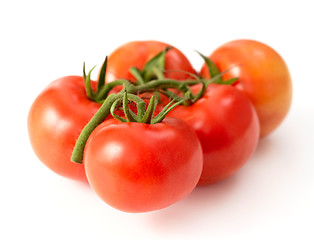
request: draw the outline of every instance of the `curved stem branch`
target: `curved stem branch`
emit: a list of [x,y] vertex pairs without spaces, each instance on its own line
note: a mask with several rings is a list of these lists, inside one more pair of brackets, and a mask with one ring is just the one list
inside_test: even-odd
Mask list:
[[85,146],[88,139],[93,130],[102,122],[104,121],[109,114],[111,105],[119,98],[123,97],[122,93],[117,93],[119,94],[113,94],[109,95],[102,105],[93,117],[89,122],[83,129],[78,139],[77,140],[71,156],[71,161],[78,163],[82,163],[83,161],[83,155]]
[[125,85],[126,86],[131,85],[131,84],[128,80],[124,79],[119,79],[112,82],[105,84],[102,89],[101,89],[97,95],[96,100],[100,102],[101,101],[107,98],[107,97],[109,93],[114,87],[118,86],[122,85],[121,86]]
[[166,79],[160,79],[158,80],[154,80],[146,83],[142,85],[132,87],[127,91],[130,93],[138,93],[148,91],[154,91],[160,89],[165,89],[169,88],[182,89],[183,86],[199,84],[200,82],[195,80],[177,81],[178,80]]

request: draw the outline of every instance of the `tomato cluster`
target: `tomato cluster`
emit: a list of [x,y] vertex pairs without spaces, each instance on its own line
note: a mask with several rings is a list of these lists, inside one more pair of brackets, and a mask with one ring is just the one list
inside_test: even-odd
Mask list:
[[278,126],[287,114],[291,101],[292,86],[288,69],[284,61],[273,49],[259,42],[244,40],[237,40],[221,46],[209,57],[202,56],[205,62],[199,73],[195,71],[188,59],[176,47],[157,41],[143,41],[131,42],[119,47],[106,59],[96,81],[90,80],[91,70],[87,75],[84,67],[83,76],[68,76],[55,80],[36,98],[29,112],[28,127],[30,141],[37,156],[48,168],[61,175],[69,178],[88,182],[94,191],[106,202],[117,209],[128,212],[148,212],[166,207],[189,195],[197,185],[209,185],[231,176],[247,162],[254,152],[260,138],[266,136]]

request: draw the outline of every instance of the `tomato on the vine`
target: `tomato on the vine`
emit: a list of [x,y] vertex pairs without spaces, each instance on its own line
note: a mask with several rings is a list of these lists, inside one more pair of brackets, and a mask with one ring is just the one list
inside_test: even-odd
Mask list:
[[134,76],[130,72],[130,67],[135,67],[142,70],[147,62],[167,47],[172,47],[166,54],[165,59],[165,77],[178,80],[186,79],[190,77],[189,75],[183,72],[196,73],[189,61],[181,51],[176,48],[169,45],[165,43],[157,41],[134,41],[125,44],[119,47],[109,55],[108,60],[107,72],[106,77],[106,82],[111,82],[120,78],[135,81]]
[[[223,75],[223,79],[235,78],[239,78],[239,82],[235,86],[247,95],[253,104],[257,112],[261,126],[260,138],[266,136],[279,126],[287,114],[291,104],[292,94],[292,85],[289,71],[285,62],[279,54],[272,48],[260,42],[251,40],[236,40],[227,43],[215,50],[209,57],[216,65],[220,71],[230,70]],[[204,65],[201,70],[200,74],[205,77],[211,77],[206,65]]]
[[[74,163],[70,161],[74,145],[83,128],[95,114],[101,105],[87,98],[83,77],[77,76],[68,76],[56,80],[49,85],[36,99],[32,105],[28,117],[28,130],[31,144],[38,158],[49,168],[60,175],[77,180],[86,181],[85,169],[83,165]],[[91,84],[95,90],[96,84],[93,80]]]
[[161,123],[149,124],[134,122],[123,123],[115,119],[110,119],[102,123],[93,131],[88,140],[85,147],[84,158],[84,163],[87,177],[91,186],[98,195],[106,202],[113,207],[126,212],[145,212],[160,209],[168,206],[187,196],[195,187],[199,179],[202,169],[203,159],[201,145],[194,131],[185,123],[182,120],[166,117]]
[[228,85],[210,84],[207,88],[204,96],[190,106],[179,106],[173,109],[169,114],[170,116],[184,120],[194,129],[201,143],[203,151],[204,159],[203,169],[201,177],[199,181],[199,185],[205,185],[217,182],[230,176],[246,163],[255,150],[258,142],[259,134],[259,124],[255,109],[250,102],[240,91],[233,87]]

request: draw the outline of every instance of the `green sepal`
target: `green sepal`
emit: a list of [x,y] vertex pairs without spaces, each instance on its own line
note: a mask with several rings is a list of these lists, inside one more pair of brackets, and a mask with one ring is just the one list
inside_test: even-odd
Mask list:
[[154,124],[162,122],[162,121],[171,110],[185,101],[187,99],[183,99],[179,101],[174,104],[173,103],[178,99],[174,99],[166,105],[160,112],[158,115],[151,120],[151,124]]
[[[138,96],[133,94],[127,93],[127,99],[135,103],[136,103],[137,111],[137,115],[132,111],[130,109],[130,113],[134,119],[138,122],[142,119],[145,113],[146,104],[145,103],[142,98],[141,98]],[[126,88],[125,89],[126,91]]]
[[142,72],[142,74],[144,82],[147,82],[151,80],[152,79],[161,78],[165,77],[163,75],[165,68],[165,66],[166,52],[170,50],[172,48],[170,47],[166,47],[165,49],[156,55],[146,63]]
[[[145,109],[146,105],[144,101],[138,96],[133,94],[127,93],[126,89],[125,87],[123,94],[123,96],[119,99],[117,99],[115,103],[111,106],[110,111],[111,115],[115,118],[123,122],[140,122],[140,121],[143,117],[145,113]],[[122,106],[126,119],[116,115],[114,112],[119,106]],[[130,109],[129,108],[129,101],[136,103],[137,111],[137,115]]]
[[101,68],[98,81],[97,92],[97,97],[99,93],[104,86],[105,84],[105,78],[107,67],[107,55],[105,59],[105,60]]
[[225,85],[231,85],[240,79],[238,78],[234,78],[227,80],[221,81],[223,82],[218,82],[217,78],[218,79],[221,78],[224,74],[228,72],[231,69],[228,69],[220,73],[214,77],[209,79],[200,79],[205,82],[206,86],[206,88],[209,84],[214,83]]
[[171,91],[165,89],[158,91],[167,97],[172,100],[175,99],[179,100],[179,102],[182,98],[178,96],[178,95]]
[[95,66],[91,69],[87,75],[86,76],[85,67],[85,61],[83,64],[83,77],[85,85],[86,94],[89,99],[93,101],[95,101],[96,97],[96,93],[93,90],[91,86],[91,73],[94,69],[97,66]]
[[123,110],[125,115],[128,122],[137,122],[136,118],[137,118],[135,114],[129,109],[129,104],[128,95],[126,90],[124,90],[123,98],[122,102],[123,100]]
[[86,75],[85,64],[85,60],[83,63],[83,74],[84,84],[86,81]]
[[169,73],[174,72],[183,73],[188,75],[192,77],[192,78],[199,79],[199,76],[198,75],[187,71],[179,70],[166,70],[163,72]]
[[130,73],[134,76],[137,81],[136,82],[137,85],[141,85],[144,84],[144,80],[142,75],[143,75],[141,70],[136,67],[131,67],[129,70]]
[[221,82],[220,84],[228,85],[232,85],[240,79],[238,78],[232,78]]
[[154,91],[154,95],[156,96],[157,102],[159,105],[162,101],[161,96],[160,97],[160,92],[158,91]]
[[198,101],[201,97],[203,97],[204,94],[206,90],[206,86],[207,87],[205,82],[203,81],[201,81],[202,86],[199,92],[195,95],[193,100],[194,102]]
[[120,105],[121,106],[122,99],[120,99],[122,98],[118,99],[111,105],[110,110],[110,114],[116,119],[122,122],[127,122],[127,119],[125,119],[115,114],[115,111],[117,107],[117,105]]
[[155,96],[153,95],[150,100],[149,105],[148,105],[145,113],[143,117],[140,121],[142,123],[151,123],[152,117],[155,111],[157,105],[157,101],[155,100]]
[[[213,78],[220,75],[220,72],[218,68],[212,60],[199,52],[197,52],[203,59],[205,62],[208,68],[210,75],[211,78]],[[222,78],[220,77],[216,78],[216,79],[215,83],[219,83],[223,82]]]

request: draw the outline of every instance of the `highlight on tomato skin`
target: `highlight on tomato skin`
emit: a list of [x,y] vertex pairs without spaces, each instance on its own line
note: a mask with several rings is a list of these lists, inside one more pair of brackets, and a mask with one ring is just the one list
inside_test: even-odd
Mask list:
[[[233,87],[228,85],[210,84],[207,89],[203,97],[195,103],[190,106],[179,106],[173,109],[169,114],[170,117],[175,117],[185,121],[196,133],[201,143],[202,147],[204,160],[202,173],[198,185],[209,185],[225,179],[237,172],[250,158],[256,149],[259,137],[260,127],[255,109],[250,102],[240,91]],[[194,86],[196,88],[201,86]]]
[[[100,104],[89,100],[86,95],[84,81],[81,76],[67,76],[58,79],[47,86],[39,95],[35,100],[30,109],[27,122],[29,137],[32,147],[39,160],[45,164],[52,171],[60,175],[68,178],[85,182],[87,181],[83,164],[77,164],[70,161],[73,148],[77,139],[86,123],[92,118],[99,108]],[[95,88],[96,82],[92,81],[91,85]]]
[[[234,86],[243,92],[250,100],[253,104],[257,112],[261,127],[260,137],[262,138],[273,132],[276,128],[280,126],[282,122],[288,114],[292,100],[292,82],[289,70],[284,60],[276,51],[266,44],[252,40],[235,40],[222,45],[217,48],[209,57],[217,66],[220,71],[230,70],[223,75],[223,79],[228,79],[238,77],[240,81]],[[199,75],[209,78],[210,76],[207,67],[204,64]]]
[[93,132],[86,145],[84,156],[84,163],[88,180],[92,188],[106,203],[115,208],[122,211],[136,213],[153,211],[167,207],[184,198],[193,191],[199,179],[202,170],[203,160],[201,145],[194,131],[185,123],[178,119],[166,117],[161,123],[151,124],[146,124],[134,122],[123,123],[113,119],[108,120],[97,127]]
[[[268,135],[278,127],[288,113],[292,97],[292,86],[290,74],[284,61],[277,52],[265,44],[250,40],[236,40],[223,45],[211,54],[210,58],[220,71],[228,70],[219,81],[213,82],[205,64],[197,76],[189,60],[178,49],[165,43],[154,41],[136,41],[127,43],[119,47],[105,60],[97,82],[90,80],[91,71],[86,75],[84,62],[83,76],[68,76],[55,80],[37,97],[30,109],[27,122],[30,141],[36,155],[49,169],[62,176],[88,183],[100,198],[111,206],[121,211],[137,213],[154,211],[167,207],[188,196],[196,186],[210,185],[226,179],[236,173],[252,157],[260,138]],[[220,73],[217,68],[211,74]],[[237,77],[239,82],[233,84]],[[201,54],[204,60],[209,60]]]

